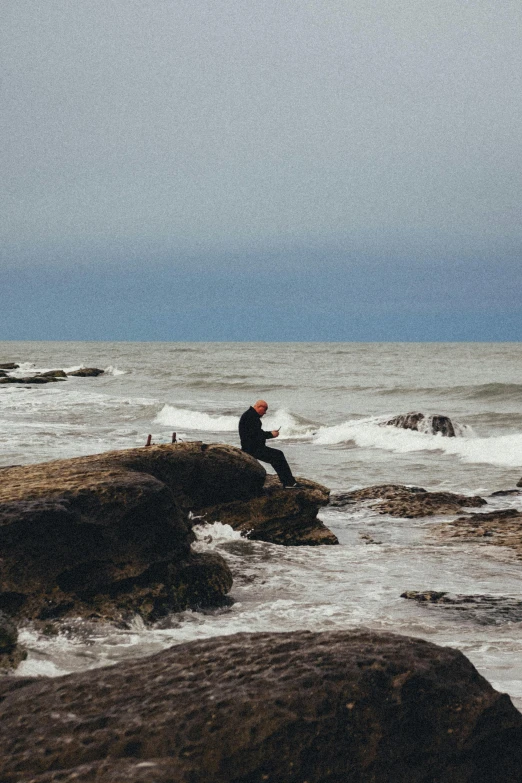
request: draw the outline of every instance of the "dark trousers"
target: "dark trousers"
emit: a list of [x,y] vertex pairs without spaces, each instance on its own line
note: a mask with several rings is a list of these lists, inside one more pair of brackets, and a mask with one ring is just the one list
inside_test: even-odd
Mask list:
[[254,452],[249,452],[252,456],[261,461],[270,464],[276,472],[282,484],[286,486],[293,485],[295,481],[283,451],[265,446],[258,449]]

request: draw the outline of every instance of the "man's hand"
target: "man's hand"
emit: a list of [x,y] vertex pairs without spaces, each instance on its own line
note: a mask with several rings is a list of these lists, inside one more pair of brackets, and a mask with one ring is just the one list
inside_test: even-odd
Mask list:
[[272,436],[275,438],[277,438],[279,435],[279,429],[271,431]]

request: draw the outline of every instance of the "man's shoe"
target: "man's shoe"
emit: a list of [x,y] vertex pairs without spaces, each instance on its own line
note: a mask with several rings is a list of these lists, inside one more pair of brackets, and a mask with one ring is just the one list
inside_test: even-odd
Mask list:
[[284,488],[289,489],[289,488],[294,489],[300,488],[300,486],[296,481],[294,484],[288,485],[284,485]]

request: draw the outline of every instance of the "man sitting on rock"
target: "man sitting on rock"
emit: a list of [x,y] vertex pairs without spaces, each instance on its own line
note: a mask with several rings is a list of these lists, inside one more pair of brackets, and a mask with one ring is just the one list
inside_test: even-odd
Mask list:
[[259,400],[242,414],[239,423],[239,433],[242,450],[259,460],[270,464],[275,470],[283,486],[287,488],[298,488],[297,484],[283,452],[273,448],[268,448],[265,444],[265,440],[279,437],[279,429],[268,432],[261,429],[261,418],[268,411],[268,404],[263,400]]

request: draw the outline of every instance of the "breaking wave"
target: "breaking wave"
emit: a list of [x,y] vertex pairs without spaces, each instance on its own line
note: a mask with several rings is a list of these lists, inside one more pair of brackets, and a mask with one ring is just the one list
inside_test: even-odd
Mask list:
[[509,467],[522,467],[522,434],[514,434],[489,437],[476,437],[471,427],[466,427],[461,433],[461,437],[450,438],[440,435],[402,429],[393,426],[383,427],[383,417],[373,417],[360,420],[351,420],[335,426],[321,427],[313,438],[313,442],[318,445],[333,445],[344,444],[369,449],[380,449],[397,453],[428,452],[437,452],[455,456],[463,462],[472,463],[481,463]]
[[238,423],[238,417],[230,415],[212,415],[204,412],[181,408],[166,404],[154,419],[154,423],[185,430],[189,430],[216,432],[229,432],[237,429]]
[[[154,418],[153,423],[158,424],[185,431],[226,432],[237,432],[239,415],[232,415],[228,414],[218,415],[165,404],[160,412]],[[317,432],[319,425],[316,423],[294,414],[285,409],[273,410],[263,420],[263,429],[267,431],[280,428],[280,439],[299,439],[310,438]]]

